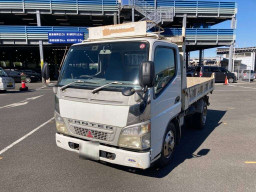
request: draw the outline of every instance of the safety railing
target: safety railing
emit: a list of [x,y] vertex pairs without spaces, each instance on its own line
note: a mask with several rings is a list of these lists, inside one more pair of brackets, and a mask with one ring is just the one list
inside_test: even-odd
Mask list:
[[166,21],[173,21],[173,8],[157,7],[151,4],[144,0],[129,0],[129,4],[133,6],[136,10],[144,16],[145,17],[141,20],[148,20],[153,22],[147,26],[147,28],[148,30],[157,25],[158,23]]
[[51,12],[52,11],[72,11],[76,13],[83,12],[92,12],[90,13],[97,12],[117,12],[118,10],[118,0],[1,0],[0,3],[0,10],[23,10],[24,13],[27,10],[46,10]]
[[[191,1],[171,0],[157,0],[155,3],[155,0],[144,0],[145,2],[153,8],[165,7],[166,8],[173,8],[174,10],[174,16],[177,16],[186,14],[189,16],[218,16],[216,17],[223,16],[232,16],[236,14],[237,12],[237,6],[235,2],[231,2],[211,1]],[[133,0],[129,0],[127,4],[131,6],[137,3]],[[123,1],[123,5],[124,3],[126,1]]]
[[[193,28],[189,28],[187,29],[186,30],[186,42],[190,43],[191,44],[206,43],[213,44],[226,43],[233,42],[235,39],[234,29],[209,29]],[[167,36],[178,36],[182,34],[182,29],[180,28],[166,28],[163,30],[165,30],[162,34],[162,35]]]
[[64,32],[62,31],[71,32],[84,32],[85,38],[87,38],[87,36],[88,32],[86,27],[64,27],[52,26],[54,27],[46,26],[39,27],[37,26],[1,26],[0,24],[0,41],[3,40],[21,40],[26,41],[26,43],[31,40],[44,40],[48,41],[48,32]]
[[[87,27],[60,27],[52,26],[54,27],[46,26],[39,27],[35,26],[0,26],[0,42],[6,40],[21,40],[26,42],[40,40],[48,41],[48,32],[64,32],[62,31],[71,32],[84,32],[86,39],[88,35]],[[192,28],[186,30],[186,42],[190,44],[201,44],[199,43],[206,44],[220,44],[218,43],[228,44],[234,41],[235,37],[233,29],[202,29],[198,28],[198,29]],[[177,36],[182,34],[182,28],[165,28],[162,35],[167,36]]]

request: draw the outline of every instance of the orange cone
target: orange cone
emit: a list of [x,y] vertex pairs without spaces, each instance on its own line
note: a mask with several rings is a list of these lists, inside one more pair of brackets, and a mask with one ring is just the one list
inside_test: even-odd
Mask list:
[[226,75],[225,80],[225,81],[224,85],[228,85],[228,80]]
[[22,81],[21,84],[20,91],[28,91],[28,87],[26,86],[25,81]]
[[21,88],[24,89],[26,88],[26,85],[24,81],[22,81]]

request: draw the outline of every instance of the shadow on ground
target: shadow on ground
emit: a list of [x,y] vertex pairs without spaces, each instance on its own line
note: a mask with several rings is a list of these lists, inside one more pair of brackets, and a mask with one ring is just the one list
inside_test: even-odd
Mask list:
[[196,130],[189,128],[184,128],[182,137],[180,142],[176,149],[172,163],[168,166],[164,168],[160,169],[155,168],[155,167],[147,169],[148,170],[142,170],[124,167],[116,165],[108,164],[107,165],[114,168],[119,169],[141,175],[158,178],[162,178],[166,176],[174,169],[185,161],[185,160],[193,158],[199,158],[206,155],[210,152],[210,149],[204,149],[200,150],[197,154],[194,154],[194,153],[208,137],[222,122],[221,121],[222,117],[225,115],[226,111],[212,110],[208,110],[207,120],[205,128],[202,130]]

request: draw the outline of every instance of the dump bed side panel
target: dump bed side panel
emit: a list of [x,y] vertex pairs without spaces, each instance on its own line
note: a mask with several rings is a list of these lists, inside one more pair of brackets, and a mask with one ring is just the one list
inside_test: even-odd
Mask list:
[[189,109],[187,108],[201,98],[208,94],[214,90],[214,86],[215,80],[214,76],[213,76],[209,78],[205,77],[187,77],[187,88],[183,90],[185,101],[183,104],[183,110]]

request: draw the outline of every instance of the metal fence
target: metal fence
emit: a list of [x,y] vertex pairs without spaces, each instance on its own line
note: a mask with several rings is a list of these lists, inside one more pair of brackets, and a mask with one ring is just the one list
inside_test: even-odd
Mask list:
[[71,11],[76,13],[83,12],[103,12],[101,13],[108,12],[116,12],[118,9],[118,0],[1,0],[0,3],[0,10],[23,10],[21,11],[25,12],[28,10],[47,10],[51,12],[54,11]]
[[[44,26],[40,27],[34,26],[0,26],[0,40],[25,40],[26,42],[30,40],[48,40],[48,32],[68,31],[73,32],[84,32],[87,38],[88,32],[86,27],[56,27]],[[201,28],[195,29],[186,29],[186,41],[193,43],[203,42],[208,43],[213,42],[217,44],[221,42],[232,42],[235,37],[233,29],[199,29]],[[168,36],[176,36],[182,34],[182,28],[165,28],[165,32],[161,34]]]
[[[169,7],[174,9],[174,16],[177,16],[186,14],[189,16],[218,16],[216,17],[223,16],[232,16],[236,14],[237,12],[237,4],[234,2],[209,1],[191,1],[171,0],[140,0],[146,2],[147,2],[147,4],[152,6],[152,8],[157,7],[155,8],[165,7],[165,8]],[[135,0],[129,0],[127,4],[132,5],[136,3]]]
[[[235,38],[234,30],[232,29],[208,29],[194,28],[192,29],[186,29],[186,41],[192,43],[196,44],[200,42],[203,43],[203,42],[208,43],[212,43],[217,44],[223,42],[233,42]],[[165,28],[165,32],[161,34],[163,34],[165,36],[177,36],[182,34],[182,29],[180,28]]]
[[54,27],[44,26],[40,27],[36,26],[0,26],[0,41],[11,40],[19,40],[28,43],[28,41],[35,40],[43,40],[48,41],[48,32],[61,32],[65,31],[72,32],[84,32],[85,36],[86,39],[87,37],[88,32],[87,28],[83,27]]

